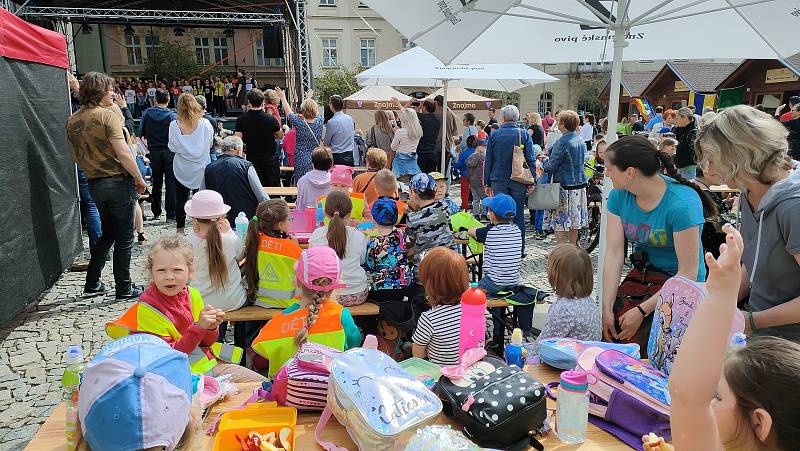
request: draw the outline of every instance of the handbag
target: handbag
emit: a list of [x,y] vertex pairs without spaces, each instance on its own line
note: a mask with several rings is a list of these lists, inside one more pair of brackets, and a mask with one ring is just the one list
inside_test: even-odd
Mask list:
[[[641,268],[636,268],[631,270],[619,286],[613,307],[615,327],[618,334],[621,330],[619,318],[628,311],[635,308],[658,292],[670,277],[669,275],[648,265]],[[630,339],[624,342],[639,344],[642,358],[647,358],[648,342],[653,319],[653,313],[645,316],[636,334]]]
[[560,183],[540,183],[535,186],[533,191],[527,195],[527,205],[529,210],[554,210],[558,208],[560,204],[560,195],[561,187]]
[[527,185],[531,185],[535,184],[535,180],[529,167],[526,162],[524,150],[524,146],[521,140],[522,131],[518,128],[518,145],[513,148],[511,177],[510,180]]

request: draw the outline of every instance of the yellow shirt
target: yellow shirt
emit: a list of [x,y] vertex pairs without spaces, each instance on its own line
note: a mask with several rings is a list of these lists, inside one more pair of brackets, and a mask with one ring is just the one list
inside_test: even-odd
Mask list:
[[214,85],[214,96],[223,97],[224,97],[225,93],[225,84],[220,81],[221,82],[216,82]]

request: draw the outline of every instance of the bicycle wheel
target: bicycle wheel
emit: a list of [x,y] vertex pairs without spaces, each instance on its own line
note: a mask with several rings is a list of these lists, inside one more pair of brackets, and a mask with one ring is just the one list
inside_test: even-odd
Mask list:
[[597,207],[593,207],[588,210],[589,216],[588,225],[580,230],[578,240],[578,245],[589,253],[590,253],[598,246],[600,237],[600,209]]

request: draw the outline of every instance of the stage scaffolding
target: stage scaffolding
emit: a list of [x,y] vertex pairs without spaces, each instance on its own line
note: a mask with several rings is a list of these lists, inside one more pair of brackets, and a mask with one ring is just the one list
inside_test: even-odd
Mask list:
[[21,7],[9,9],[19,16],[32,21],[51,20],[58,31],[65,32],[69,29],[68,24],[89,24],[87,23],[146,25],[181,25],[191,27],[215,27],[262,28],[268,25],[283,25],[285,30],[284,43],[285,74],[287,83],[294,90],[296,100],[302,100],[305,92],[312,88],[312,75],[306,23],[306,0],[285,0],[284,4],[277,7],[283,12],[264,12],[250,11],[246,12],[226,11],[206,11],[202,10],[190,11],[150,9],[92,8],[51,6],[29,6],[26,1]]

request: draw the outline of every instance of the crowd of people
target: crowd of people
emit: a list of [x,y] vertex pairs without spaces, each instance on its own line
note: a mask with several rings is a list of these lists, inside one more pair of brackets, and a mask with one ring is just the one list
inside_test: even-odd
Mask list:
[[[375,125],[365,133],[367,172],[356,176],[353,166],[359,155],[355,125],[336,95],[326,105],[333,115],[326,119],[310,91],[295,113],[283,91],[243,87],[246,112],[238,117],[234,133],[220,128],[213,117],[219,99],[189,90],[154,87],[151,106],[147,90],[138,140],[126,124],[139,106],[138,85],[93,72],[72,84],[80,104],[66,125],[71,152],[80,169],[83,202],[96,209],[96,221],[87,213],[91,255],[84,290],[87,297],[108,291],[99,276],[112,246],[116,298],[139,300],[107,329],[112,338],[139,332],[160,336],[173,349],[185,354],[193,372],[233,375],[234,380],[260,382],[273,375],[308,341],[343,350],[359,346],[364,335],[377,332],[375,323],[354,318],[348,308],[373,300],[404,343],[394,357],[420,357],[440,365],[458,364],[462,294],[469,288],[470,272],[458,246],[471,238],[484,245],[481,288],[490,295],[518,290],[523,275],[527,198],[542,183],[559,183],[557,208],[527,213],[538,237],[552,230],[557,244],[547,257],[547,274],[554,302],[536,339],[531,309],[514,308],[533,355],[542,339],[556,337],[642,343],[645,349],[658,293],[637,303],[621,302],[620,289],[628,244],[632,244],[631,265],[653,287],[675,275],[706,284],[708,294],[689,327],[671,375],[673,440],[679,447],[698,439],[717,450],[720,443],[746,448],[791,449],[797,438],[797,416],[788,413],[781,397],[796,397],[800,331],[800,241],[792,231],[800,222],[800,177],[795,159],[800,102],[793,98],[788,114],[778,110],[776,116],[742,105],[696,115],[689,107],[673,111],[658,107],[646,123],[635,114],[616,130],[619,139],[606,143],[608,121],[572,111],[521,114],[510,104],[483,121],[464,113],[460,130],[454,113],[443,114],[442,98],[393,102],[395,110],[375,112]],[[149,189],[138,161],[149,163],[151,178],[150,207],[156,219],[165,211],[177,234],[156,240],[147,255],[148,287],[136,287],[130,280],[130,256],[141,208],[137,195]],[[588,253],[576,245],[580,228],[586,227],[589,181],[610,177],[605,264],[595,271]],[[269,322],[247,322],[249,365],[238,365],[217,344],[226,340],[225,313],[250,304],[281,309]],[[279,186],[284,157],[292,159],[298,192],[294,213],[285,199],[267,199],[261,186]],[[737,308],[742,308],[750,344],[725,359],[730,323]],[[313,210],[315,229],[305,238],[292,233],[292,218]],[[741,191],[738,198],[722,199],[710,186],[724,184]],[[484,220],[462,230],[451,224],[463,213]],[[249,221],[244,240],[231,227],[240,211]],[[450,173],[461,183],[461,202],[449,198]],[[738,230],[724,224],[729,211],[738,211]],[[596,276],[604,281],[598,302],[591,296]],[[156,311],[163,324],[141,320],[144,311]],[[494,322],[495,343],[505,341],[503,324]],[[531,182],[515,176],[519,165],[530,172]],[[225,80],[220,79],[222,97],[231,95]],[[127,100],[128,87],[134,91],[134,106]]]
[[144,80],[137,77],[119,79],[115,87],[115,93],[123,99],[135,119],[141,117],[145,110],[157,106],[156,95],[157,88],[167,91],[169,95],[166,107],[174,109],[181,94],[186,93],[204,97],[210,113],[214,116],[225,116],[229,109],[240,108],[246,108],[246,95],[252,88],[259,88],[258,82],[249,71],[241,69],[234,75],[215,75],[206,77],[198,76],[187,79],[178,79]]

